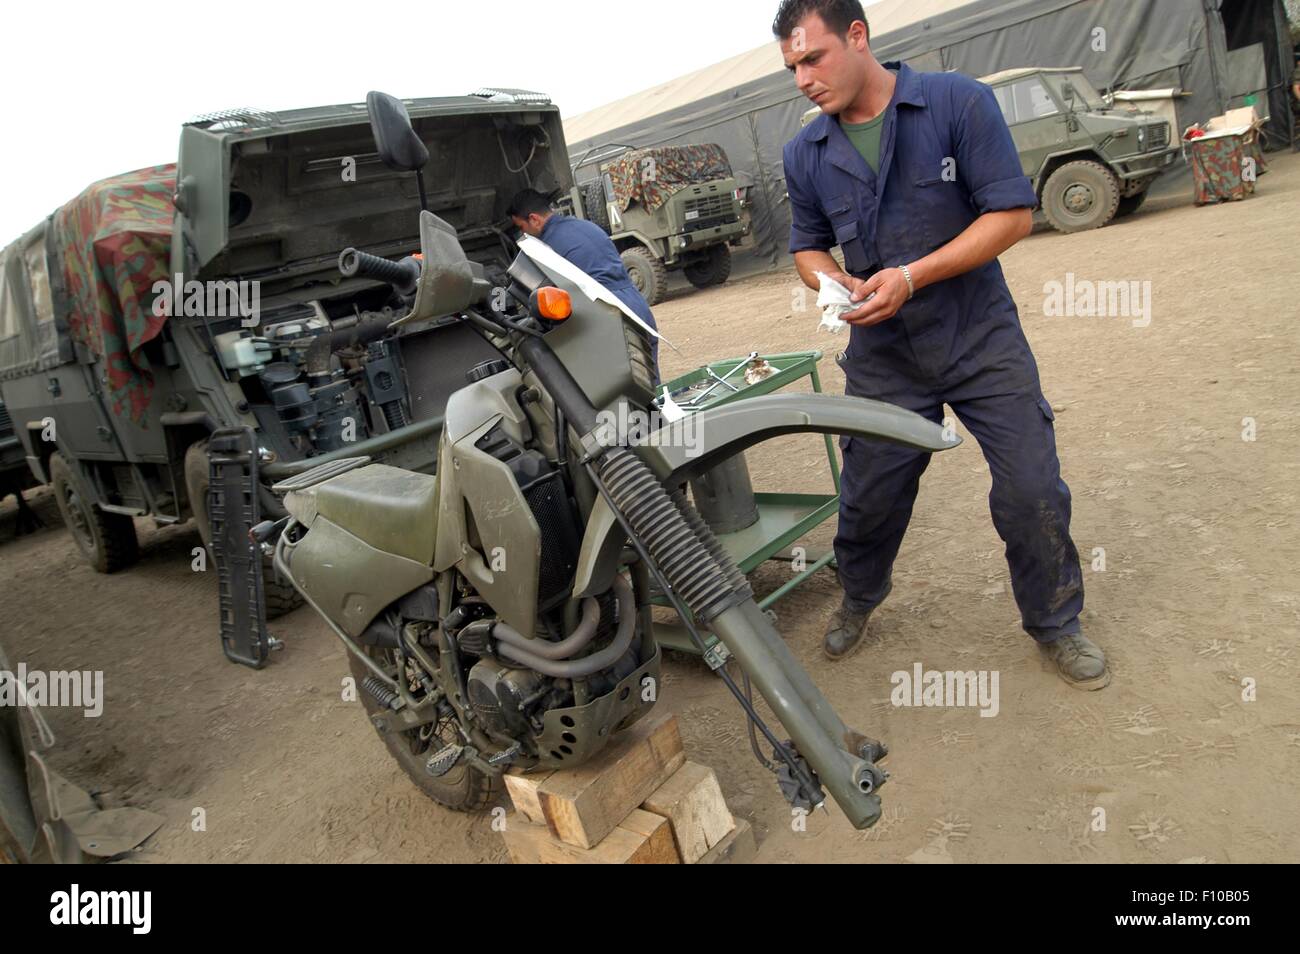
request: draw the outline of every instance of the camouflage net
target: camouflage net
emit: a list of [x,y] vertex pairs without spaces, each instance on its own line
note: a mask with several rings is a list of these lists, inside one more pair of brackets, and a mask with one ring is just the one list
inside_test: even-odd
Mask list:
[[727,157],[721,146],[714,144],[658,147],[628,151],[603,167],[611,177],[615,201],[620,212],[625,210],[634,202],[640,202],[651,213],[660,208],[677,192],[688,185],[730,177],[732,173]]
[[108,402],[114,414],[142,423],[152,394],[153,377],[142,347],[159,333],[167,318],[153,315],[154,283],[168,278],[176,177],[174,163],[140,170],[97,182],[55,212],[49,244],[59,249],[69,311],[68,321],[70,336],[100,358],[106,378]]

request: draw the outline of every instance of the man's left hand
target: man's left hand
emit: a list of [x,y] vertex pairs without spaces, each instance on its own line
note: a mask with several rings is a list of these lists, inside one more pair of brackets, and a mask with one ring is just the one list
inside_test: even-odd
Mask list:
[[843,315],[841,320],[857,326],[867,326],[876,324],[892,318],[909,298],[910,292],[907,280],[900,268],[893,267],[880,270],[863,284],[852,296],[854,301],[862,301],[863,305]]

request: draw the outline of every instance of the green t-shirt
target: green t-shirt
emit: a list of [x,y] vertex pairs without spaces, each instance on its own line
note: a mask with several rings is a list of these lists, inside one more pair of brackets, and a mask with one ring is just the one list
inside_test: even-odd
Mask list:
[[877,117],[864,123],[852,124],[840,121],[841,128],[854,146],[874,172],[878,173],[882,131],[885,111],[882,111]]

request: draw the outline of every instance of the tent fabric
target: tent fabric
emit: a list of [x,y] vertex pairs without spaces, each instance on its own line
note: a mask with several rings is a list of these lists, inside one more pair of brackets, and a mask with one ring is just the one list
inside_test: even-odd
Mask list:
[[[1274,141],[1289,141],[1291,130],[1280,128],[1279,115],[1289,123],[1289,111],[1279,108],[1291,70],[1280,77],[1274,65],[1287,36],[1280,0],[887,0],[867,7],[874,53],[881,61],[900,60],[919,71],[957,70],[976,77],[1015,67],[1079,66],[1098,90],[1176,87],[1186,93],[1176,99],[1178,129],[1223,113],[1230,102],[1228,50],[1263,42],[1269,65],[1271,123],[1267,130]],[[782,64],[776,42],[567,121],[564,129],[572,152],[614,141],[641,147],[716,141],[726,150],[739,184],[749,187],[752,237],[738,253],[737,267],[778,265],[784,260],[790,220],[781,161],[782,146],[799,131],[801,114],[809,107]],[[1180,164],[1156,181],[1155,192],[1190,188],[1190,172]]]
[[46,221],[42,223],[0,252],[0,379],[22,375],[56,366],[61,360],[46,254]]
[[142,422],[152,393],[153,379],[143,347],[160,332],[167,318],[153,315],[154,284],[169,277],[170,245],[175,208],[176,166],[168,163],[101,180],[53,213],[49,238],[60,253],[69,335],[103,361],[111,412]]
[[628,151],[605,165],[605,171],[610,175],[615,203],[620,212],[626,211],[633,202],[639,202],[650,212],[658,211],[675,193],[693,183],[710,181],[731,177],[731,170],[726,154],[718,144],[664,147]]
[[[720,94],[785,70],[781,55],[776,43],[768,43],[754,49],[565,120],[565,136],[570,143],[592,139],[613,128],[639,122],[708,97]],[[873,37],[940,15],[961,6],[968,0],[881,0],[865,8]],[[773,14],[776,7],[774,2],[770,7]]]

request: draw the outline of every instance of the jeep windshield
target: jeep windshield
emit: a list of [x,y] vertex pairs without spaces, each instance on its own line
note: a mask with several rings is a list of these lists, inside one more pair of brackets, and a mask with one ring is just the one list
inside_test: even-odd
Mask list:
[[1049,74],[1049,78],[1054,81],[1058,93],[1064,101],[1065,84],[1069,83],[1074,89],[1077,101],[1090,110],[1104,110],[1109,108],[1102,96],[1088,79],[1082,71],[1075,71],[1065,73]]

